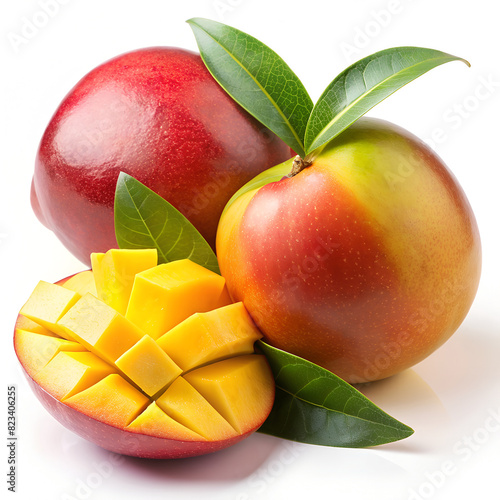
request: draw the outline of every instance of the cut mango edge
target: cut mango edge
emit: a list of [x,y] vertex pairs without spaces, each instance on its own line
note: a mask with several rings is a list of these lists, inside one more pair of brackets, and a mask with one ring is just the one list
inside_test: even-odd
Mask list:
[[[151,253],[113,250],[112,258],[102,254],[93,257],[96,269],[78,273],[58,285],[41,282],[21,310],[15,329],[15,346],[18,357],[29,376],[56,399],[101,422],[136,433],[182,441],[213,441],[231,438],[249,431],[267,405],[270,409],[274,395],[274,379],[264,356],[254,352],[254,342],[262,337],[242,303],[231,303],[224,278],[188,260],[153,266]],[[127,314],[132,296],[136,308],[133,315]],[[148,320],[131,321],[140,311]],[[182,298],[191,297],[186,305],[175,297],[177,291]],[[167,309],[165,299],[171,296],[173,312]],[[100,300],[98,291],[105,289],[106,301]],[[112,286],[106,287],[106,276],[112,276]],[[224,372],[225,362],[230,360],[231,370]],[[127,285],[122,290],[116,284],[125,280]],[[161,334],[157,334],[165,324],[169,328]],[[141,286],[134,288],[137,275]],[[110,269],[115,263],[119,263],[119,269]],[[109,304],[120,304],[118,311]],[[96,286],[95,276],[99,276],[100,283]]]

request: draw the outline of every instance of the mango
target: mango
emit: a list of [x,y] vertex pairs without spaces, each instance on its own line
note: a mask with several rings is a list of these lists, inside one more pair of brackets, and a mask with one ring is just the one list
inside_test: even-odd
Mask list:
[[[157,251],[114,250],[103,255],[91,256],[96,269],[79,273],[56,284],[40,282],[22,309],[16,324],[14,343],[17,355],[36,394],[57,419],[89,440],[111,451],[140,457],[169,458],[192,456],[215,451],[243,439],[260,427],[271,410],[274,399],[274,380],[265,357],[254,353],[254,342],[262,336],[241,303],[231,303],[224,278],[188,260],[176,261],[145,269]],[[129,292],[117,292],[116,284],[125,276]],[[105,297],[102,290],[115,291]]]

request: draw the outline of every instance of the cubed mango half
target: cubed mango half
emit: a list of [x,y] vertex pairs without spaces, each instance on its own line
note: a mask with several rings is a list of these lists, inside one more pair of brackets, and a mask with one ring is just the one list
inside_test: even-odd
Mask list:
[[[24,306],[15,327],[15,350],[28,375],[60,404],[73,409],[99,422],[133,434],[136,440],[146,435],[149,445],[166,438],[176,450],[188,443],[194,451],[210,442],[208,450],[221,448],[224,442],[234,442],[259,427],[271,409],[274,396],[274,380],[264,357],[254,353],[254,342],[262,337],[242,303],[232,303],[223,277],[186,259],[158,266],[152,265],[152,257],[156,258],[156,251],[142,252],[118,249],[93,256],[94,270],[81,272],[57,285],[40,282]],[[109,427],[103,427],[101,433],[105,435]]]

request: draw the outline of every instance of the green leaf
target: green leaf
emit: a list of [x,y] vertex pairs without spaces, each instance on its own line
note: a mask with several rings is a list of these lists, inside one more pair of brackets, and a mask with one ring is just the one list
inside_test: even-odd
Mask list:
[[259,340],[258,345],[268,359],[276,381],[276,396],[273,408],[268,418],[259,431],[282,438],[312,444],[342,447],[361,447],[374,446],[400,440],[413,434],[413,430],[384,412],[356,389],[329,371],[301,358],[272,347]]
[[181,259],[189,259],[215,272],[220,273],[216,256],[207,242],[188,220],[168,202],[128,174],[121,172],[116,186],[114,210],[116,239],[120,248],[157,248],[159,264]]
[[309,154],[327,143],[377,104],[400,88],[433,68],[450,61],[460,60],[469,65],[466,60],[432,49],[413,47],[397,47],[378,52],[356,62],[341,73],[331,82],[317,102],[310,116],[305,135],[305,151]]
[[196,38],[202,58],[212,75],[231,97],[265,126],[276,134],[298,154],[304,155],[304,135],[308,118],[313,107],[313,103],[302,83],[281,57],[260,41],[245,33],[229,26],[210,20],[199,18],[194,18],[187,21],[190,25]]

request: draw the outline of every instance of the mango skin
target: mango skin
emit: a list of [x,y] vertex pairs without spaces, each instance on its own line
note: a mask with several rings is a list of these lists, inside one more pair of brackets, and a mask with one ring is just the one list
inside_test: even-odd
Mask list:
[[59,401],[43,389],[25,372],[29,385],[36,397],[48,412],[60,423],[83,438],[107,450],[124,455],[142,458],[161,459],[168,459],[192,457],[211,453],[233,445],[251,435],[254,431],[223,440],[217,441],[185,441],[160,438],[124,430],[101,422],[81,413]]
[[351,383],[367,382],[391,376],[419,362],[440,346],[456,331],[468,312],[477,291],[481,267],[481,244],[476,220],[466,196],[455,178],[436,154],[409,132],[381,120],[362,118],[331,142],[307,168],[292,178],[282,178],[292,170],[290,160],[258,176],[234,195],[224,210],[218,229],[216,246],[220,267],[232,299],[243,303],[269,343],[325,367]]
[[[58,400],[35,382],[29,372],[21,362],[21,367],[31,389],[44,408],[60,423],[69,430],[79,435],[84,439],[112,452],[140,458],[159,459],[171,459],[192,457],[212,453],[231,446],[245,439],[255,432],[260,425],[256,426],[245,433],[221,440],[211,441],[206,440],[194,441],[189,441],[170,439],[143,434],[138,432],[115,427],[97,420],[74,409]],[[19,314],[16,323],[15,330],[24,327],[27,319]],[[14,332],[14,349],[20,361],[16,338]],[[73,276],[69,276],[57,282],[58,285],[62,285]],[[274,393],[272,398],[274,402]]]
[[113,205],[117,178],[120,171],[126,172],[166,199],[187,217],[209,242],[214,247],[217,224],[225,204],[238,189],[260,172],[290,157],[290,148],[260,124],[229,97],[207,70],[199,54],[175,47],[150,47],[122,54],[94,68],[75,85],[62,101],[43,134],[36,157],[31,193],[31,205],[38,219],[57,236],[70,252],[83,262],[90,266],[90,254],[116,248]]

